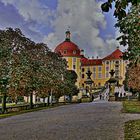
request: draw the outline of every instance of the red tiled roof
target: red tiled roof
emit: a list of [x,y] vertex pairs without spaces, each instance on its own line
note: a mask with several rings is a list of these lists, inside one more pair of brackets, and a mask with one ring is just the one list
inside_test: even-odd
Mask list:
[[117,49],[109,55],[102,59],[105,60],[109,60],[116,59],[120,59],[123,55],[123,53],[118,49]]
[[81,59],[81,65],[84,66],[98,65],[102,65],[102,59],[88,59],[84,57],[82,58]]
[[[63,42],[56,47],[55,50],[56,53],[59,53],[63,56],[82,56],[80,54],[80,50],[78,46],[74,43],[71,41],[65,41]],[[63,52],[66,51],[66,53]]]

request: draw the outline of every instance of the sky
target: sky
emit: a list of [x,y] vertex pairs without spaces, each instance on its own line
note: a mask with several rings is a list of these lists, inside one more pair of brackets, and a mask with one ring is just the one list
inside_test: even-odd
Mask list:
[[[65,40],[65,31],[70,27],[71,35],[71,40],[78,45],[80,49],[85,49],[85,55],[90,57],[95,56],[104,57],[116,49],[116,48],[120,44],[114,39],[120,35],[118,29],[114,28],[114,23],[115,25],[116,20],[113,16],[113,9],[108,13],[103,13],[100,7],[104,0],[100,1],[101,0],[0,0],[0,29],[4,29],[7,27],[20,28],[25,36],[36,42],[42,42],[47,44],[49,48],[53,50],[59,44]],[[122,50],[125,48],[121,47],[119,48]]]

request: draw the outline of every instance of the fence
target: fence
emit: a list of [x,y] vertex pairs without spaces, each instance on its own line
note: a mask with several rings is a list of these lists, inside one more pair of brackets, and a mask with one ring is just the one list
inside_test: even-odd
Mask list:
[[[6,113],[17,112],[24,110],[29,110],[30,109],[30,105],[28,104],[24,104],[26,105],[22,105],[10,106],[6,107]],[[46,105],[46,103],[40,103],[36,104],[33,104],[33,108],[35,109],[36,108],[45,107]],[[2,110],[0,107],[0,115],[2,111]]]

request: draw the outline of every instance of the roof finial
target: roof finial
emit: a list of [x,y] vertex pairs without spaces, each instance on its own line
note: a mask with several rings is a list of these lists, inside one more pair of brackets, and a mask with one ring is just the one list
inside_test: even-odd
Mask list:
[[71,36],[70,30],[70,26],[68,26],[68,28],[66,32],[66,39],[64,40],[69,41],[70,41],[70,34]]

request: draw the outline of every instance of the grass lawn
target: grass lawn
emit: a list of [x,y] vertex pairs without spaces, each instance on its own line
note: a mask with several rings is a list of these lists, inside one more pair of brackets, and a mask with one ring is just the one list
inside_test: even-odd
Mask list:
[[23,110],[18,112],[13,112],[5,114],[0,114],[0,119],[5,118],[12,116],[19,115],[25,113],[37,111],[41,110],[46,109],[52,108],[65,105],[69,105],[67,104],[53,104],[55,105],[50,106],[52,105],[49,106],[36,108],[27,110]]
[[125,140],[140,140],[140,120],[136,120],[134,121],[130,121],[125,123]]
[[123,110],[121,110],[125,113],[140,113],[140,101],[124,101],[123,104]]
[[[17,104],[13,103],[6,103],[6,106],[15,106]],[[3,104],[0,104],[0,108],[2,105]]]
[[[133,121],[129,121],[125,123],[125,140],[140,140],[140,120],[131,120]],[[140,113],[140,101],[123,101],[123,110],[121,110],[125,113]]]
[[[17,115],[25,113],[32,112],[44,109],[51,108],[51,106],[49,107],[42,107],[28,110],[23,110],[18,112],[14,112],[5,114],[0,114],[0,119],[8,117]],[[53,107],[53,106],[52,105],[52,107]]]

